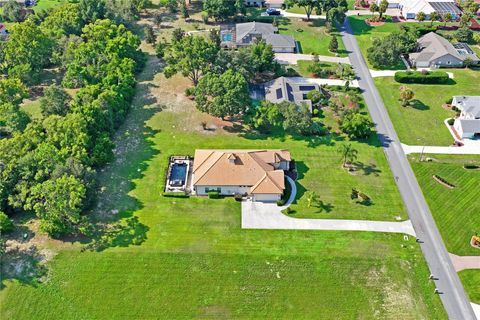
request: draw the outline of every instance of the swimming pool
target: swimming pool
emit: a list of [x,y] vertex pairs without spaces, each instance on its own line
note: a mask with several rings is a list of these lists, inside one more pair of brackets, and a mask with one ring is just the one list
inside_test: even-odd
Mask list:
[[233,39],[233,35],[231,34],[223,34],[222,37],[222,42],[231,42]]
[[173,163],[171,169],[171,171],[169,179],[169,185],[172,186],[179,187],[183,186],[186,182],[187,173],[188,165],[185,163]]

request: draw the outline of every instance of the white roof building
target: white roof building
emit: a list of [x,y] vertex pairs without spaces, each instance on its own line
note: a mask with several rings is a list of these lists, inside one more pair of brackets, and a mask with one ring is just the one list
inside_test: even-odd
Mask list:
[[460,112],[460,116],[455,119],[454,126],[455,129],[462,139],[467,138],[473,138],[480,135],[480,96],[454,96],[452,101],[452,105],[458,108]]
[[[461,11],[457,6],[454,0],[388,0],[389,4],[389,8],[399,8],[401,15],[407,19],[415,19],[417,14],[420,12],[426,13],[428,19],[428,15],[433,12],[437,12],[441,15],[448,12],[452,15],[452,19],[455,20],[459,18]],[[377,0],[377,4],[380,4],[381,0]]]

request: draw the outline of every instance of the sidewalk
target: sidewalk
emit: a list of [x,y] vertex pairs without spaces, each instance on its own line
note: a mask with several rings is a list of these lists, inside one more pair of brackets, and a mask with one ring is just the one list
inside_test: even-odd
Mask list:
[[454,254],[450,253],[449,254],[449,255],[456,271],[459,272],[466,269],[480,269],[480,256],[458,256]]
[[464,146],[460,147],[446,146],[448,147],[438,146],[411,146],[402,144],[403,151],[404,149],[405,154],[417,153],[430,154],[456,154],[460,155],[465,154],[480,154],[480,141],[471,141],[476,143],[466,143]]

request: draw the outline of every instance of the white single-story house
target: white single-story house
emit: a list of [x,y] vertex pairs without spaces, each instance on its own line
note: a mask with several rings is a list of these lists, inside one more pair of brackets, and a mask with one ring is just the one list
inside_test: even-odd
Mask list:
[[473,64],[478,64],[480,60],[469,46],[464,43],[451,43],[446,39],[434,32],[430,32],[421,37],[417,41],[417,52],[410,53],[408,59],[412,67],[421,68],[463,67],[465,59],[470,59]]
[[244,2],[246,6],[263,7],[279,9],[282,8],[283,4],[284,4],[285,0],[244,0]]
[[262,201],[273,202],[280,199],[285,189],[285,181],[284,170],[289,170],[291,159],[290,152],[286,150],[213,150],[197,149],[195,153],[192,176],[193,192],[197,195],[208,195],[208,191],[218,191],[220,195],[230,196],[238,194],[245,196],[251,196],[254,201]]
[[460,115],[456,118],[454,123],[454,127],[457,132],[462,139],[466,138],[469,139],[475,138],[476,136],[480,136],[480,96],[454,96],[452,100],[452,106],[456,107],[460,111]]
[[274,52],[279,53],[294,53],[296,50],[296,44],[295,40],[292,36],[280,34],[278,32],[278,28],[269,23],[251,22],[246,23],[239,23],[235,25],[225,25],[221,26],[220,35],[222,48],[229,48],[234,49],[249,46],[259,39],[263,39],[267,44],[271,45]]
[[[451,14],[453,20],[457,20],[461,16],[461,11],[453,0],[388,0],[389,4],[388,8],[399,9],[402,16],[407,19],[416,19],[417,13],[422,12],[426,14],[426,19],[429,20],[429,13],[436,12],[442,15],[447,12]],[[378,6],[380,4],[381,0],[376,0]]]

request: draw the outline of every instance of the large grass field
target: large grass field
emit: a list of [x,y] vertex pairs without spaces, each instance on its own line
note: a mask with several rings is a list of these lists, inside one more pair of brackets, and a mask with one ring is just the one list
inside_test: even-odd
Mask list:
[[[463,168],[463,164],[468,163],[472,163],[480,165],[480,156],[429,155],[425,156],[435,159],[435,161],[429,162],[419,162],[419,155],[411,155],[410,162],[447,248],[449,252],[459,255],[480,255],[480,250],[470,247],[470,238],[477,233],[480,233],[480,170],[468,170]],[[434,174],[440,176],[456,186],[454,189],[449,189],[435,181],[432,177]]]
[[[174,154],[193,154],[194,148],[289,148],[302,170],[301,184],[313,188],[319,187],[321,181],[330,186],[353,181],[375,188],[389,188],[393,185],[380,148],[358,143],[362,162],[374,161],[381,171],[380,176],[350,176],[342,171],[334,151],[340,142],[330,147],[314,139],[266,138],[245,136],[231,127],[222,130],[223,123],[193,110],[191,102],[182,95],[185,80],[177,76],[168,81],[161,76],[152,77],[158,65],[152,57],[137,88],[138,93],[129,118],[117,135],[117,160],[101,173],[99,201],[94,214],[100,218],[122,219],[125,227],[111,235],[110,248],[99,252],[80,252],[80,244],[42,244],[58,253],[50,263],[47,281],[41,284],[20,283],[4,280],[5,287],[0,291],[0,313],[6,319],[113,319],[130,318],[145,319],[160,318],[175,319],[198,318],[249,318],[396,319],[446,319],[439,297],[433,293],[433,284],[427,280],[429,273],[419,248],[414,239],[405,240],[401,234],[346,232],[241,230],[240,225],[240,204],[231,199],[210,200],[205,198],[176,199],[161,197],[168,157]],[[351,216],[366,216],[375,206],[362,213],[342,212],[343,195],[331,194],[337,198],[332,212]],[[211,130],[203,131],[199,123],[206,120]],[[387,212],[392,204],[386,201],[380,206]],[[396,190],[391,199],[398,201]],[[349,204],[351,210],[357,205]],[[383,214],[378,209],[377,217]]]
[[401,141],[403,143],[411,145],[449,145],[453,143],[453,138],[444,123],[445,119],[453,116],[455,113],[442,107],[446,100],[455,95],[480,95],[480,71],[476,71],[465,69],[451,69],[446,71],[451,72],[455,75],[450,84],[444,85],[434,85],[412,84],[405,85],[414,91],[415,95],[415,104],[406,108],[402,107],[399,98],[400,87],[406,84],[397,83],[392,77],[386,77],[376,78],[375,81],[377,87]]
[[460,279],[471,301],[477,304],[480,304],[480,270],[464,270],[459,273]]

